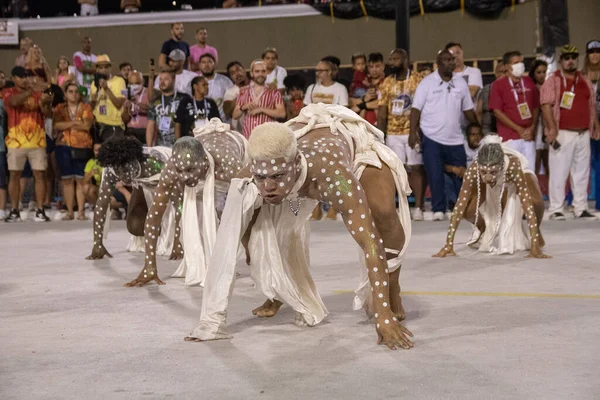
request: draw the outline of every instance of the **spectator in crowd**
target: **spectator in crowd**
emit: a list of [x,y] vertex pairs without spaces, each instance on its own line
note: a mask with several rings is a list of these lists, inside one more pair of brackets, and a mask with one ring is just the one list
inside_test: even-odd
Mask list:
[[87,202],[92,205],[95,206],[98,196],[102,173],[103,168],[98,163],[97,158],[101,145],[100,143],[94,143],[93,148],[94,157],[86,162],[84,170],[84,174],[82,191]]
[[94,75],[96,72],[96,66],[97,56],[92,53],[92,39],[86,36],[82,40],[82,50],[73,54],[73,63],[76,69],[76,77],[78,85],[85,87],[87,91],[87,93],[84,100],[89,99],[91,85],[94,80]]
[[315,103],[336,104],[344,106],[348,106],[348,92],[345,86],[334,80],[337,76],[338,69],[336,65],[330,61],[320,61],[317,65],[315,70],[317,82],[308,87],[305,95],[304,102],[305,105]]
[[232,118],[236,100],[239,96],[240,88],[246,86],[249,82],[245,69],[239,61],[232,61],[227,66],[227,71],[230,78],[233,81],[234,85],[227,90],[224,95],[223,108],[224,113],[227,118],[231,119],[231,125],[232,129],[238,132],[242,132],[243,120],[243,115],[240,120]]
[[56,158],[61,177],[63,198],[67,207],[67,213],[62,220],[74,220],[74,201],[77,200],[78,220],[87,220],[85,213],[85,197],[83,191],[83,181],[86,163],[90,159],[93,145],[92,137],[90,132],[94,117],[91,107],[81,101],[81,96],[76,83],[71,82],[65,86],[66,102],[58,105],[54,112],[54,129],[56,136]]
[[29,50],[33,45],[34,44],[32,39],[28,37],[25,37],[20,40],[20,55],[16,58],[15,62],[15,66],[18,66],[25,67]]
[[[477,123],[470,92],[465,80],[458,75],[453,74],[455,67],[455,57],[447,50],[442,50],[437,57],[438,70],[422,80],[416,90],[411,109],[409,145],[414,150],[418,147],[422,150],[423,159],[432,197],[433,221],[444,221],[447,208],[447,199],[445,191],[444,166],[466,167],[466,156],[464,146],[464,138],[461,128],[461,121],[463,114],[472,123]],[[454,185],[453,193],[458,194],[462,184],[462,177],[452,173],[450,177]]]
[[208,32],[206,28],[200,27],[196,32],[196,37],[197,43],[190,47],[190,70],[194,72],[199,72],[200,68],[199,61],[201,56],[208,53],[212,55],[215,60],[215,64],[219,63],[218,62],[218,53],[217,49],[207,44]]
[[81,6],[80,15],[83,16],[94,16],[99,14],[98,5],[98,0],[78,0],[78,4],[82,5]]
[[530,170],[535,167],[536,154],[535,145],[535,134],[540,113],[539,92],[533,80],[524,74],[525,68],[522,54],[517,51],[511,51],[504,54],[503,61],[506,67],[506,75],[495,82],[491,88],[488,106],[496,118],[498,135],[506,142],[508,147],[522,154],[527,159]]
[[[467,167],[471,165],[475,159],[481,147],[481,142],[484,136],[481,126],[478,124],[471,123],[467,128],[467,136],[464,143],[465,153],[466,153]],[[461,176],[464,174],[462,173],[457,174]]]
[[205,76],[208,81],[209,89],[208,97],[214,100],[218,106],[222,122],[228,122],[229,120],[225,114],[223,109],[224,95],[227,90],[234,86],[233,82],[225,76],[215,72],[216,64],[215,58],[211,54],[207,53],[200,57],[200,69],[203,76]]
[[305,82],[301,75],[288,75],[284,80],[284,84],[286,88],[286,96],[284,99],[286,111],[286,120],[292,119],[298,116],[301,110],[304,106],[303,102],[304,96]]
[[353,76],[352,83],[349,89],[349,95],[351,99],[361,99],[365,96],[368,89],[370,85],[370,79],[368,79],[367,63],[367,59],[364,53],[356,53],[352,55],[351,60],[353,72]]
[[278,65],[278,54],[275,48],[267,48],[262,54],[262,58],[266,65],[267,75],[266,84],[271,86],[273,88],[279,90],[281,94],[284,92],[285,88],[283,81],[287,75],[287,71],[282,67]]
[[133,71],[129,76],[128,96],[122,108],[121,117],[123,122],[126,126],[126,134],[137,138],[142,143],[146,143],[146,130],[148,123],[148,116],[149,100],[148,91],[143,85],[144,81],[142,73],[138,71]]
[[6,217],[5,212],[6,208],[7,192],[6,193],[7,185],[7,166],[6,153],[5,136],[6,114],[2,97],[2,91],[6,85],[6,77],[4,72],[0,70],[0,220],[2,220]]
[[[483,87],[483,88],[479,94],[477,102],[476,113],[478,121],[482,127],[483,134],[486,135],[492,132],[497,133],[496,120],[492,112],[489,108],[489,98],[491,87],[494,82],[493,82]],[[497,80],[504,76],[506,71],[503,61],[498,61],[495,68],[495,80]]]
[[176,92],[174,88],[175,82],[175,73],[168,68],[162,70],[159,76],[159,86],[160,94],[155,97],[150,103],[148,111],[148,123],[146,133],[146,145],[150,147],[157,145],[161,146],[172,147],[175,140],[181,137],[181,132],[175,128],[178,122],[180,126],[189,126],[185,119],[189,118],[183,107],[179,107],[182,102],[189,102],[189,96],[181,92]]
[[391,75],[387,77],[379,87],[380,94],[377,127],[386,134],[386,144],[397,154],[409,173],[409,182],[415,198],[415,207],[412,212],[412,219],[418,221],[423,220],[424,201],[426,186],[426,175],[423,165],[423,159],[421,153],[410,147],[408,143],[410,131],[410,120],[411,108],[416,90],[423,78],[419,73],[412,73],[409,69],[409,60],[406,51],[402,49],[394,49],[389,56],[389,63]]
[[140,11],[141,5],[141,0],[121,0],[120,8],[122,9],[124,13],[136,13]]
[[[186,69],[184,69],[186,57],[183,51],[179,49],[173,49],[169,55],[168,62],[168,66],[175,74],[175,92],[184,93],[192,97],[191,85],[191,81],[199,75]],[[159,82],[155,80],[154,88],[159,89]]]
[[51,70],[44,57],[43,58],[42,50],[38,46],[34,45],[29,50],[26,61],[25,68],[30,71],[33,78],[34,86],[39,84],[43,91],[48,88],[48,84],[52,81],[52,75]]
[[428,65],[423,65],[425,66],[421,66],[418,68],[418,72],[424,77],[428,76],[429,75],[433,72],[433,68],[432,67]]
[[323,61],[329,62],[334,65],[336,69],[336,73],[334,77],[334,81],[339,83],[341,84],[347,89],[350,87],[351,83],[345,79],[341,77],[340,77],[338,73],[340,69],[341,61],[339,57],[333,55],[329,55],[329,56],[324,57],[320,60]]
[[569,173],[573,200],[575,218],[596,219],[589,211],[587,202],[591,152],[590,147],[590,138],[600,139],[600,126],[597,119],[593,84],[589,78],[577,70],[579,53],[575,46],[566,45],[561,49],[560,62],[561,69],[550,76],[542,86],[541,101],[547,142],[550,146],[549,162],[551,173],[549,179],[550,219],[565,220],[563,208],[566,183]]
[[[544,167],[544,174],[549,175],[548,150],[548,146],[544,139],[545,138],[544,133],[543,118],[539,118],[538,121],[535,137],[536,156],[535,165],[535,173],[540,174],[542,163]],[[539,59],[535,59],[530,67],[529,76],[536,85],[538,92],[545,81],[547,72],[548,65],[546,61]]]
[[472,100],[475,101],[478,93],[483,87],[481,71],[477,68],[464,65],[464,53],[461,44],[452,42],[445,45],[445,50],[449,50],[455,58],[456,67],[454,71],[456,75],[465,79],[468,85]]
[[102,142],[114,137],[123,137],[125,132],[123,122],[121,118],[121,108],[126,99],[123,93],[126,93],[126,84],[122,77],[112,75],[111,71],[112,65],[108,54],[98,55],[96,64],[97,76],[97,81],[93,82],[91,88],[91,104],[97,124],[97,132],[98,136]]
[[71,73],[70,67],[70,63],[68,58],[64,56],[61,56],[58,61],[55,75],[53,78],[52,82],[60,87],[64,90],[66,83],[73,82],[77,81],[73,73]]
[[[190,48],[188,44],[183,40],[184,31],[184,27],[183,23],[172,23],[171,26],[171,38],[163,43],[160,56],[159,57],[159,68],[164,68],[168,67],[168,58],[172,51],[176,49],[183,51],[187,60],[190,56]],[[184,64],[185,66],[185,59]]]
[[[584,64],[584,72],[592,82],[594,89],[594,93],[596,105],[596,112],[600,122],[600,41],[596,40],[592,40],[587,43],[586,48],[586,58]],[[595,206],[596,210],[600,210],[600,140],[596,139],[597,140],[592,139],[591,142],[592,165],[595,176]]]
[[37,210],[35,216],[35,221],[46,222],[50,220],[46,215],[43,206],[46,188],[45,179],[45,171],[47,167],[46,142],[46,134],[44,124],[44,118],[52,115],[51,103],[52,99],[51,95],[38,91],[34,91],[28,78],[28,72],[22,67],[14,67],[11,73],[15,87],[2,90],[3,99],[8,121],[8,132],[6,136],[6,146],[8,150],[8,167],[10,172],[9,187],[9,193],[13,203],[11,212],[4,221],[11,222],[17,222],[21,220],[16,199],[20,199],[20,176],[27,160],[30,163],[35,180],[35,189],[37,204]]
[[262,124],[285,118],[286,114],[281,93],[270,85],[266,84],[267,73],[266,62],[259,60],[255,60],[251,65],[251,83],[240,89],[240,93],[236,101],[236,106],[233,113],[233,118],[239,119],[244,113],[244,119],[242,133],[248,139],[253,129]]
[[368,83],[369,87],[364,96],[360,99],[351,99],[350,103],[352,110],[358,113],[366,120],[373,125],[377,124],[378,94],[379,87],[385,78],[385,66],[382,53],[369,53],[368,62]]
[[129,80],[129,76],[133,69],[131,64],[128,62],[124,62],[119,65],[120,75],[125,81],[127,83]]
[[[220,116],[217,104],[211,99],[207,97],[209,88],[207,79],[203,76],[196,76],[191,83],[192,90],[194,95],[190,102],[186,103],[185,108],[191,118],[187,118],[183,121],[189,123],[185,126],[180,126],[180,131],[182,136],[193,136],[193,129],[202,128],[207,122],[213,118],[220,118]],[[178,125],[182,125],[179,121]]]

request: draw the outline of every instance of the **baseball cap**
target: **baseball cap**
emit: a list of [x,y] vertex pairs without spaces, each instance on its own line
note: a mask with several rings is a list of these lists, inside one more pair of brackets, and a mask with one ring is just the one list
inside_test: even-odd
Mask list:
[[561,49],[561,56],[568,54],[574,54],[579,55],[579,52],[576,46],[568,44],[566,45],[564,45]]
[[111,61],[108,55],[106,54],[101,54],[103,55],[98,55],[97,58],[96,64],[107,64],[111,65]]
[[592,40],[587,43],[586,48],[587,53],[589,53],[594,50],[600,50],[600,41],[596,40]]
[[11,71],[11,76],[15,77],[24,78],[28,77],[32,75],[30,71],[26,70],[24,67],[20,66],[15,66]]
[[185,61],[186,57],[185,53],[180,49],[173,49],[169,54],[168,58],[174,61]]

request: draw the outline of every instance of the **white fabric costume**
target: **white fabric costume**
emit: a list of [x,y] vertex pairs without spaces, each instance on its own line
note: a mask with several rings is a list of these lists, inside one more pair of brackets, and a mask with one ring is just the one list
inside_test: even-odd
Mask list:
[[[328,314],[309,273],[309,217],[318,201],[300,197],[301,206],[298,216],[293,215],[287,200],[297,198],[297,192],[303,187],[307,174],[307,164],[304,157],[300,157],[302,162],[300,175],[288,197],[279,205],[264,204],[254,183],[249,179],[233,179],[217,236],[218,252],[213,253],[206,278],[199,324],[189,336],[205,340],[232,338],[226,324],[227,306],[234,285],[236,260],[240,241],[252,219],[255,210],[260,208],[260,213],[252,228],[249,248],[251,259],[251,276],[259,290],[269,299],[277,299],[287,304],[302,316],[303,322],[312,326],[323,320]],[[350,146],[354,172],[359,178],[367,164],[380,168],[384,161],[392,170],[399,194],[400,206],[399,213],[405,234],[405,246],[396,258],[388,261],[390,273],[399,267],[411,234],[410,217],[406,195],[410,193],[406,172],[397,155],[383,144],[383,133],[345,107],[320,103],[306,106],[297,118],[288,122],[288,126],[298,122],[308,124],[305,128],[295,131],[297,140],[315,128],[330,127],[332,134],[342,134]],[[361,284],[354,304],[362,306],[371,294],[366,268],[363,266]]]
[[[481,144],[500,143],[505,154],[504,159],[504,172],[500,181],[492,188],[486,184],[486,200],[479,206],[479,217],[484,219],[486,229],[480,242],[479,251],[489,252],[493,254],[513,254],[517,251],[530,249],[530,242],[528,231],[523,225],[522,218],[523,212],[516,186],[513,182],[505,182],[505,178],[508,171],[509,161],[508,155],[518,157],[524,174],[529,174],[537,178],[534,173],[529,167],[527,159],[520,153],[507,146],[507,142],[501,143],[502,139],[496,135],[487,135]],[[471,240],[467,244],[475,243],[481,234],[475,226]],[[501,198],[505,190],[507,194],[507,200],[503,213],[501,209]],[[477,179],[481,179],[478,174]]]
[[[199,182],[196,187],[185,186],[182,214],[182,231],[181,240],[184,250],[184,257],[179,267],[171,277],[185,278],[185,286],[203,285],[206,274],[208,261],[211,257],[214,244],[217,236],[218,212],[223,210],[226,195],[230,185],[226,182],[215,180],[215,161],[209,152],[205,151],[209,164],[205,179]],[[202,128],[194,130],[195,137],[199,139],[205,135],[223,134],[237,145],[237,157],[247,163],[248,159],[247,152],[247,141],[241,134],[230,130],[229,124],[223,124],[218,118],[214,118]]]

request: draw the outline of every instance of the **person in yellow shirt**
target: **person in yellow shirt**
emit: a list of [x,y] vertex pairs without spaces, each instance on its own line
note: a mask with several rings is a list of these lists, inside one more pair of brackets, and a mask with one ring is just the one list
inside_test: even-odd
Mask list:
[[103,168],[98,163],[97,158],[101,145],[100,143],[95,143],[93,147],[94,158],[88,160],[84,168],[83,191],[86,201],[94,206],[97,201]]
[[125,132],[123,123],[121,117],[121,107],[125,101],[126,85],[125,81],[120,76],[112,76],[111,71],[112,66],[109,56],[105,54],[97,56],[95,79],[91,86],[91,103],[94,115],[98,124],[98,136],[101,142],[111,138],[124,137]]

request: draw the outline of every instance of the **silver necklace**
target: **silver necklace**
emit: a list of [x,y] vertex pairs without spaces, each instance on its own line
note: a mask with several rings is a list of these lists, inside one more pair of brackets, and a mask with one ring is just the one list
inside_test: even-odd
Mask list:
[[289,199],[288,201],[289,207],[292,213],[297,217],[300,209],[300,202],[298,197],[296,195],[295,199]]

